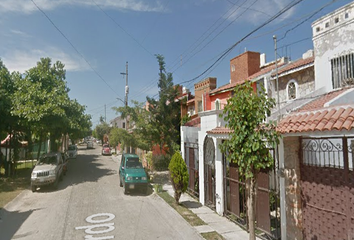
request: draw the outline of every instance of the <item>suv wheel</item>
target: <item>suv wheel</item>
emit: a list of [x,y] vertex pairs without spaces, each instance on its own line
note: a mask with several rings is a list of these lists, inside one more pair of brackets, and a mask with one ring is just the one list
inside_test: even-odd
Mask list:
[[125,183],[123,185],[123,191],[126,196],[127,192],[127,191]]
[[121,177],[119,181],[120,183],[120,187],[124,186],[123,185],[121,179]]
[[53,183],[53,187],[56,191],[58,188],[58,186],[59,178],[56,178],[55,182]]
[[31,184],[31,188],[32,192],[35,192],[37,188],[35,185]]

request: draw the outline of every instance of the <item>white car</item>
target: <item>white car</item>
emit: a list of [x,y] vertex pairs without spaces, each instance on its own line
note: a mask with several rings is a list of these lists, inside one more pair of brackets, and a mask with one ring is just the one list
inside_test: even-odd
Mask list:
[[88,141],[87,144],[87,149],[91,149],[94,148],[93,143],[92,141]]
[[77,151],[78,153],[77,146],[75,145],[69,145],[67,153],[68,158],[75,158],[76,160],[77,156]]

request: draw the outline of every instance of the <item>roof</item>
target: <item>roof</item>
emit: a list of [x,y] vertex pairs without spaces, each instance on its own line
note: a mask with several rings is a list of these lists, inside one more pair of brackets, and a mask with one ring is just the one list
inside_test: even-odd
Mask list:
[[217,127],[209,131],[206,132],[209,134],[228,134],[233,132],[234,131],[230,129],[225,127]]
[[[288,71],[290,71],[300,67],[308,65],[312,65],[314,62],[314,56],[303,59],[299,59],[286,65],[278,70],[278,75],[279,75]],[[273,73],[272,76],[275,76],[276,74],[277,73]]]
[[354,105],[351,106],[333,107],[318,110],[313,112],[302,112],[289,116],[282,120],[280,122],[277,128],[278,131],[283,134],[290,133],[309,132],[316,131],[349,130],[354,129]]
[[282,119],[279,123],[277,127],[278,131],[283,134],[292,133],[308,132],[317,131],[327,131],[338,130],[336,131],[349,130],[354,129],[354,102],[347,104],[326,107],[326,102],[327,103],[346,91],[349,88],[334,91],[326,94],[316,99],[305,105],[293,113]]
[[256,78],[260,76],[270,72],[276,68],[277,67],[279,68],[280,67],[285,65],[287,63],[280,63],[282,64],[278,64],[278,66],[277,66],[274,64],[271,65],[266,67],[255,73],[247,78],[249,80],[255,79]]
[[201,120],[199,116],[198,117],[191,120],[184,124],[184,126],[195,127],[200,127],[200,122]]
[[211,91],[210,90],[210,94],[211,94],[222,91],[226,90],[233,89],[236,85],[244,83],[244,81],[240,82],[235,83],[237,82],[227,84],[220,87]]

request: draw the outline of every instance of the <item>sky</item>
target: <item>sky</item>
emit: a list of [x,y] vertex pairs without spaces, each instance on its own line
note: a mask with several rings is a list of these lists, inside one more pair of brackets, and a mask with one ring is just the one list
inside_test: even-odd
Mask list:
[[[111,108],[124,106],[126,75],[126,62],[128,62],[128,105],[132,106],[131,100],[146,102],[146,96],[157,98],[159,66],[155,55],[160,54],[164,56],[167,71],[172,73],[174,84],[181,84],[194,93],[194,84],[208,77],[217,77],[217,88],[230,82],[229,60],[246,51],[265,53],[267,62],[273,61],[275,57],[273,34],[277,37],[277,57],[288,57],[292,60],[298,59],[308,50],[313,49],[311,23],[338,8],[352,2],[347,0],[212,0],[34,0],[0,0],[0,58],[10,72],[17,71],[23,73],[34,66],[43,57],[50,57],[53,63],[59,61],[65,64],[67,85],[70,90],[69,95],[71,99],[77,99],[79,103],[86,106],[86,113],[91,115],[93,127],[98,124],[101,116],[108,122],[120,115]],[[291,4],[295,5],[269,23],[269,19],[287,8]]]

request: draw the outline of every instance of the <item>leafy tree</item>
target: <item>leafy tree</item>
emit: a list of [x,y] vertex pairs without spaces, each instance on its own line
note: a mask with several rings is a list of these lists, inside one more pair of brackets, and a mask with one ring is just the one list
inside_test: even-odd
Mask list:
[[173,80],[172,73],[166,72],[164,58],[162,55],[156,55],[159,65],[159,71],[160,69],[158,86],[159,88],[159,98],[157,101],[156,99],[147,97],[147,99],[149,106],[149,111],[151,114],[149,119],[151,128],[148,130],[148,134],[151,138],[152,142],[159,145],[161,149],[165,149],[165,146],[171,155],[179,146],[180,140],[179,134],[180,122],[180,104],[177,100],[178,92],[178,86],[173,86]]
[[221,145],[222,152],[227,153],[227,159],[231,162],[236,163],[240,174],[244,176],[246,180],[247,200],[247,212],[249,223],[250,236],[249,239],[255,240],[255,204],[257,185],[257,176],[262,169],[270,169],[273,165],[273,158],[268,149],[278,143],[279,136],[275,129],[274,123],[265,123],[267,117],[271,115],[271,110],[275,105],[274,99],[268,98],[264,93],[264,89],[255,93],[250,82],[247,82],[243,85],[238,85],[235,89],[235,94],[232,98],[228,99],[227,104],[224,109],[224,118],[227,122],[226,126],[234,131],[229,135],[229,140],[224,142]]
[[[42,142],[49,134],[52,144],[51,149],[56,149],[58,145],[56,144],[63,134],[76,134],[80,131],[85,130],[90,127],[90,117],[84,114],[85,108],[79,104],[76,100],[70,100],[68,94],[69,90],[66,84],[65,77],[66,72],[64,68],[64,64],[58,61],[52,65],[50,58],[41,58],[37,65],[26,72],[23,77],[19,74],[15,75],[14,80],[15,91],[12,97],[12,103],[11,114],[26,122],[31,129],[32,133],[39,137],[39,142]],[[40,147],[38,150],[38,156],[39,158]]]
[[111,127],[105,122],[101,122],[100,124],[96,126],[95,131],[96,138],[100,139],[103,144],[104,142],[104,135],[109,136],[111,129]]
[[172,158],[168,167],[169,171],[170,171],[171,181],[175,192],[174,195],[177,204],[178,202],[179,204],[179,200],[182,193],[186,192],[188,186],[189,180],[189,176],[186,163],[184,161],[180,153],[176,152],[172,157]]
[[133,100],[132,102],[134,107],[125,106],[117,108],[113,106],[113,110],[116,110],[116,112],[121,114],[122,119],[129,119],[130,124],[130,129],[127,130],[122,128],[119,132],[120,136],[120,143],[124,143],[124,145],[129,146],[136,148],[136,147],[147,151],[151,149],[152,145],[152,139],[150,133],[152,128],[154,129],[149,120],[151,119],[151,113],[144,108],[144,104]]

